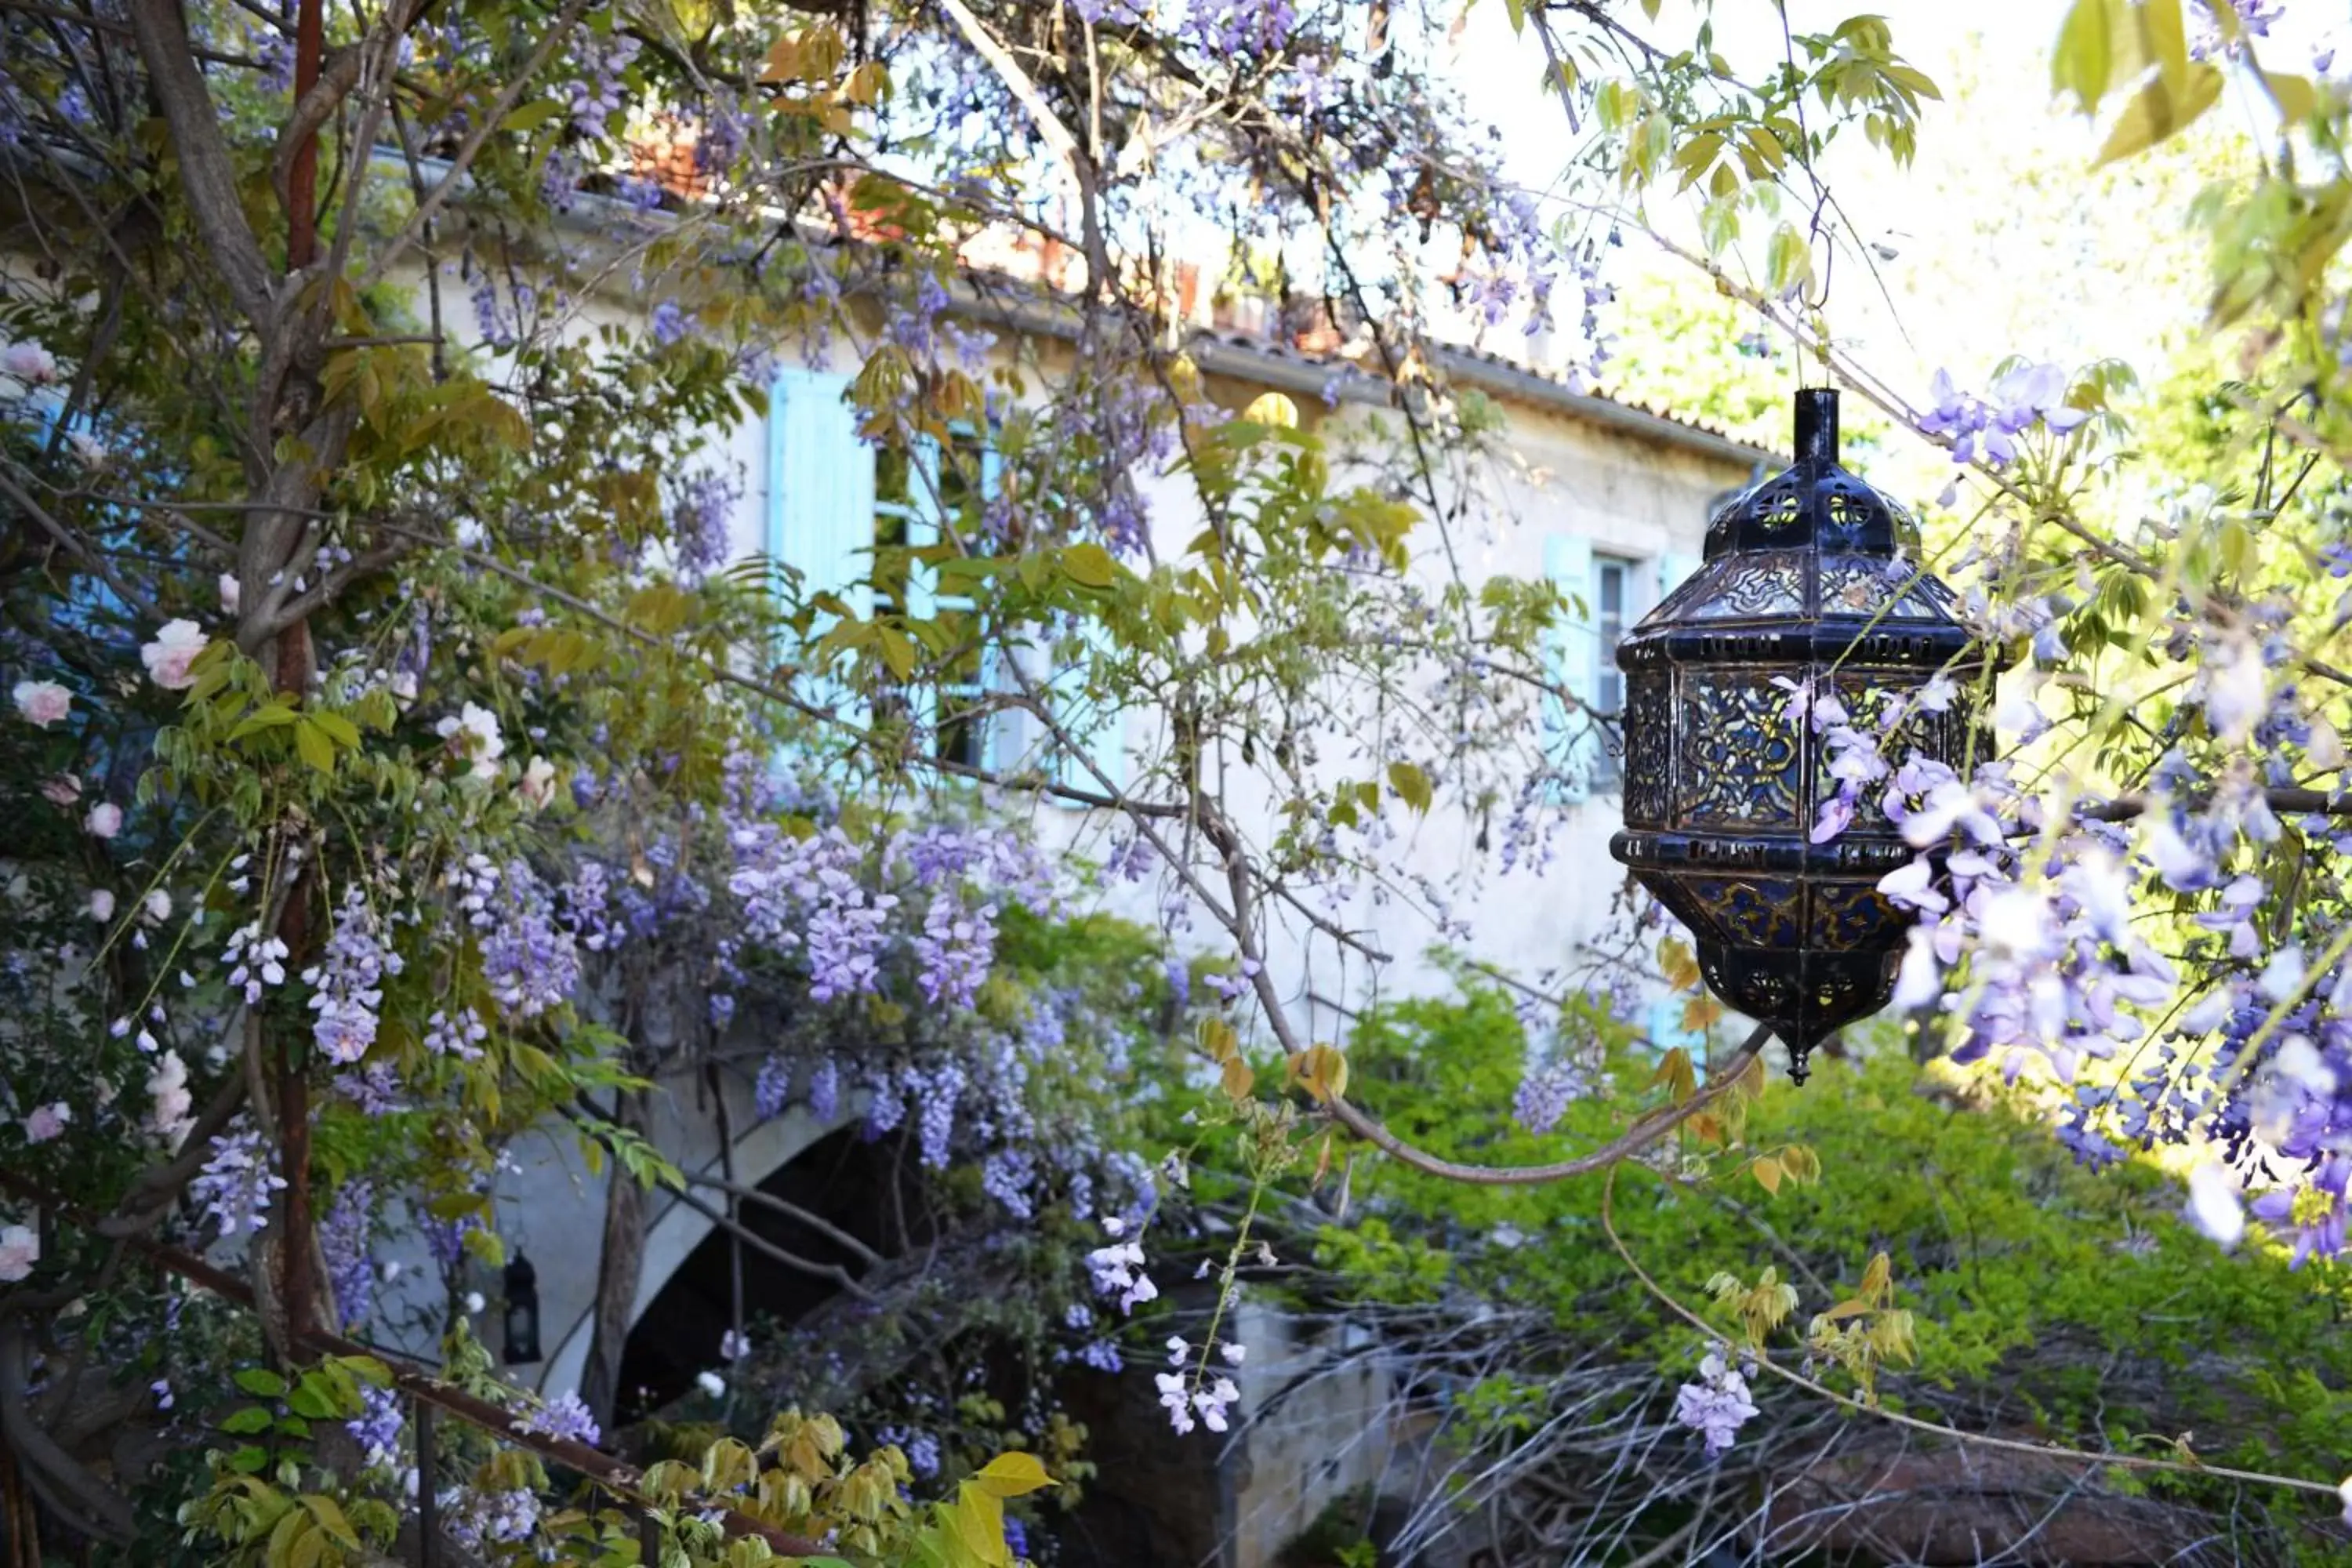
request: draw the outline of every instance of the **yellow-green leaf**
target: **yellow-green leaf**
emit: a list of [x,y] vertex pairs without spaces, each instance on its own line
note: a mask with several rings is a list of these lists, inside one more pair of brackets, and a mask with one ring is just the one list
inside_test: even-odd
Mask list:
[[1117,580],[1117,566],[1108,551],[1098,543],[1081,542],[1066,547],[1062,552],[1061,562],[1064,572],[1071,580],[1084,586],[1095,588],[1108,588]]
[[2115,63],[2114,30],[2117,0],[2075,0],[2063,25],[2052,58],[2053,91],[2057,94],[2073,93],[2084,114],[2095,114],[2111,82]]
[[974,1482],[1000,1499],[1021,1496],[1055,1484],[1038,1458],[1027,1452],[1011,1451],[996,1456],[974,1477]]
[[1433,792],[1426,776],[1417,765],[1404,762],[1392,763],[1388,770],[1388,778],[1392,790],[1418,814],[1426,814],[1432,803]]
[[1239,1101],[1248,1098],[1254,1086],[1255,1077],[1253,1070],[1242,1057],[1235,1055],[1225,1059],[1221,1071],[1221,1086],[1230,1100]]
[[1791,224],[1783,221],[1774,231],[1768,244],[1767,259],[1768,279],[1773,293],[1784,295],[1801,288],[1813,279],[1813,266],[1810,247],[1803,234]]
[[878,628],[880,652],[886,665],[898,679],[904,681],[911,677],[916,664],[916,652],[912,643],[905,634],[893,626],[883,626]]
[[974,1481],[961,1486],[956,1505],[947,1512],[954,1538],[977,1563],[997,1568],[1010,1563],[1010,1552],[1003,1541],[1002,1503],[998,1497]]
[[341,714],[330,710],[315,710],[310,716],[312,721],[337,745],[344,749],[356,750],[360,742],[360,735],[356,727]]
[[296,724],[295,734],[297,749],[303,762],[318,772],[330,774],[334,771],[336,756],[333,743],[311,716],[303,715]]
[[2279,107],[2284,119],[2290,123],[2301,122],[2311,115],[2315,104],[2315,89],[2309,79],[2300,76],[2264,72],[2263,79]]
[[1760,1156],[1752,1162],[1750,1170],[1756,1180],[1770,1194],[1778,1194],[1784,1173],[1778,1160],[1770,1156]]
[[2101,165],[2133,154],[2163,141],[2192,122],[2217,100],[2223,79],[2221,71],[2200,61],[2188,71],[2177,95],[2168,77],[2153,78],[2132,100],[2113,128],[2096,161]]
[[2147,57],[2158,66],[2160,80],[2179,89],[2187,87],[2189,65],[2180,0],[2139,0],[2140,30]]
[[564,105],[553,99],[543,99],[520,106],[506,115],[500,123],[500,130],[510,132],[529,132],[553,118],[563,110]]

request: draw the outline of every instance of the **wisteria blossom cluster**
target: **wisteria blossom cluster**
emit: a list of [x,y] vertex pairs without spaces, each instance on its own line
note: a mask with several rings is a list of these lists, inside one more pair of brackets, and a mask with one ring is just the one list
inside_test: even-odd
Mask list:
[[1733,1446],[1742,1426],[1759,1414],[1744,1372],[1730,1365],[1721,1346],[1711,1346],[1702,1360],[1696,1377],[1678,1388],[1674,1411],[1675,1420],[1702,1436],[1708,1455],[1721,1455]]
[[1983,397],[1962,392],[1947,370],[1937,371],[1931,384],[1931,405],[1920,416],[1920,428],[1948,440],[1955,464],[1979,462],[1998,469],[2018,458],[2020,439],[2038,426],[2063,438],[2089,418],[2089,412],[2067,403],[2067,375],[2059,365],[2045,363],[2020,365],[2000,375]]

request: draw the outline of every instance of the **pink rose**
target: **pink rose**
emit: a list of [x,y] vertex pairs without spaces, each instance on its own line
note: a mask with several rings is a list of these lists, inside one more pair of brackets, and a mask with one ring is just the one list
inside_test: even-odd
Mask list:
[[100,888],[92,890],[89,901],[89,911],[91,919],[100,922],[111,921],[116,907],[116,896],[110,889]]
[[12,694],[18,711],[29,722],[43,728],[68,717],[70,711],[71,695],[68,689],[55,681],[27,681],[16,682]]
[[0,1283],[14,1283],[26,1278],[41,1256],[37,1235],[27,1226],[11,1226],[0,1229]]
[[156,685],[166,689],[185,689],[194,683],[189,667],[210,641],[193,620],[176,619],[163,626],[155,638],[142,647],[142,658]]
[[124,818],[121,806],[110,802],[102,802],[90,811],[86,820],[87,830],[92,835],[104,839],[111,839],[120,832]]
[[18,380],[33,385],[47,384],[58,379],[58,367],[55,356],[40,343],[29,341],[10,342],[0,353],[0,370]]
[[61,1134],[70,1120],[70,1110],[66,1102],[59,1101],[50,1105],[36,1107],[25,1119],[23,1124],[26,1134],[30,1142],[37,1144],[54,1139]]
[[77,776],[71,773],[59,773],[44,781],[40,787],[42,795],[51,803],[62,807],[69,807],[79,801],[82,788]]

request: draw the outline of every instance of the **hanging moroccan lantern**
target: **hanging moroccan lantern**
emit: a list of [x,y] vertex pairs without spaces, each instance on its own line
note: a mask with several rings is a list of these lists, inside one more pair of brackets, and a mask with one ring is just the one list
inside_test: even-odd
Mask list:
[[1838,466],[1838,400],[1834,390],[1805,389],[1796,395],[1794,466],[1733,498],[1709,521],[1703,565],[1622,638],[1615,656],[1625,675],[1623,823],[1611,851],[1695,936],[1706,984],[1728,1007],[1769,1026],[1788,1048],[1791,1079],[1804,1081],[1810,1050],[1830,1032],[1880,1010],[1889,998],[1912,915],[1885,900],[1874,884],[1915,855],[1880,810],[1884,784],[1864,789],[1850,826],[1821,843],[1811,841],[1823,803],[1839,794],[1829,752],[1791,689],[1834,697],[1865,734],[1887,700],[1904,702],[1941,672],[1961,694],[1937,713],[1916,702],[1879,752],[1897,768],[1916,751],[1962,772],[1985,758],[1990,739],[1969,702],[1985,656],[1954,616],[1952,592],[1919,566],[1916,523],[1904,510]]

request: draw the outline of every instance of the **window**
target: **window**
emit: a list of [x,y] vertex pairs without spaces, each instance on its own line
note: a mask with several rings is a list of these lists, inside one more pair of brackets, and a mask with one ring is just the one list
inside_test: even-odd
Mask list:
[[[1595,645],[1593,699],[1595,711],[1612,720],[1622,720],[1625,680],[1615,660],[1616,650],[1632,616],[1631,592],[1635,564],[1621,559],[1595,556],[1593,563],[1594,597],[1591,611]],[[1612,735],[1594,750],[1592,784],[1594,788],[1612,789],[1620,785],[1622,775],[1622,735]]]
[[[859,437],[846,375],[793,367],[781,370],[772,390],[768,425],[765,541],[770,557],[798,573],[804,593],[833,592],[857,618],[892,613],[945,624],[951,631],[945,655],[926,655],[932,679],[872,697],[811,681],[808,696],[856,725],[896,712],[936,731],[936,756],[990,769],[1017,769],[1034,763],[1016,717],[997,727],[974,710],[986,694],[1008,685],[998,664],[1000,638],[983,638],[970,600],[939,592],[936,569],[912,554],[949,537],[941,523],[952,518],[955,536],[977,549],[985,538],[983,510],[997,490],[999,458],[979,429],[962,430],[945,447],[924,442],[910,452],[879,451]],[[1065,756],[1053,763],[1061,781],[1096,788],[1095,768],[1122,784],[1124,716],[1116,707],[1085,700],[1079,669],[1033,671],[1048,687],[1066,729],[1094,763],[1091,770]]]
[[911,452],[882,449],[875,454],[874,584],[877,609],[939,623],[948,631],[947,650],[924,685],[887,695],[877,703],[885,714],[907,715],[934,732],[933,755],[974,768],[989,764],[987,719],[977,709],[993,684],[992,653],[970,599],[935,592],[936,569],[912,554],[952,538],[971,548],[983,544],[982,506],[994,483],[996,459],[976,430],[959,430],[947,449],[927,440]]

